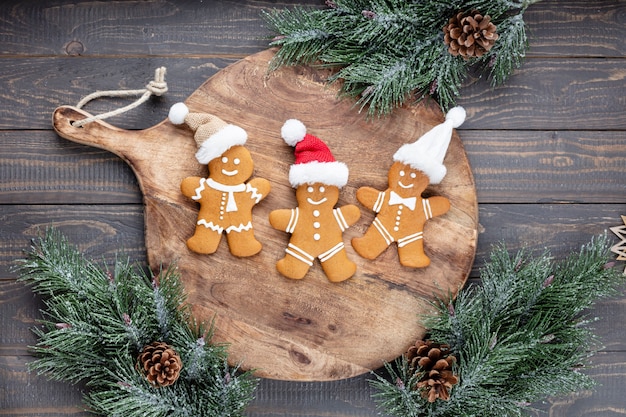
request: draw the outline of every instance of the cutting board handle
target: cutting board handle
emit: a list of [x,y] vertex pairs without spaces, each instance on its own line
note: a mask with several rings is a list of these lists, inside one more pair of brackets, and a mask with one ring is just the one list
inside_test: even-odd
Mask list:
[[91,114],[72,106],[60,106],[53,112],[53,127],[60,136],[74,142],[107,150],[117,155],[127,162],[142,160],[145,154],[159,144],[149,139],[159,135],[158,131],[172,124],[165,121],[144,130],[130,130],[119,128],[100,120],[96,120],[79,127],[74,126],[73,122],[84,119],[91,116]]

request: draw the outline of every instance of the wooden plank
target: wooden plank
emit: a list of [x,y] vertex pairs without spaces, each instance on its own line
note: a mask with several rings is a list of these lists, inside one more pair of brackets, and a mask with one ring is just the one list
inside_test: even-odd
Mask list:
[[82,404],[81,387],[61,382],[50,381],[45,377],[27,371],[27,363],[34,359],[30,356],[10,356],[0,355],[0,416],[7,417],[24,417],[28,416],[47,417],[57,417],[66,416],[85,417],[89,416]]
[[[110,119],[111,123],[123,128],[138,129],[150,127],[166,118],[171,105],[186,98],[205,81],[221,69],[238,60],[230,58],[166,58],[153,56],[138,58],[93,58],[89,59],[71,58],[24,58],[0,59],[0,106],[3,116],[0,120],[0,129],[30,130],[35,129],[51,129],[51,117],[55,108],[62,105],[75,105],[84,97],[96,91],[121,89],[125,90],[142,89],[153,79],[155,69],[162,66],[167,68],[165,79],[168,84],[168,92],[160,97],[153,97],[141,106],[128,112]],[[88,103],[84,109],[95,114],[104,113],[131,104],[137,97],[108,99],[102,98]]]
[[0,231],[0,277],[4,278],[16,276],[9,270],[14,266],[15,259],[23,258],[25,250],[29,248],[31,239],[38,236],[48,227],[53,226],[58,229],[90,259],[113,262],[117,253],[125,254],[132,259],[145,264],[145,245],[144,240],[143,205],[119,205],[115,206],[99,205],[56,206],[40,205],[1,205],[0,210],[0,217],[2,224]]
[[142,200],[137,180],[130,167],[115,155],[107,151],[74,143],[61,138],[52,130],[44,131],[0,131],[0,204],[139,204]]
[[[626,169],[626,150],[623,132],[569,131],[491,131],[461,130],[460,136],[468,156],[476,184],[479,203],[626,203],[626,184],[621,178]],[[51,131],[0,131],[0,203],[7,204],[133,204],[142,202],[136,178],[129,166],[111,152],[76,144],[61,138]]]
[[609,230],[610,227],[622,224],[620,216],[626,212],[626,204],[488,204],[479,207],[479,221],[480,225],[477,256],[475,260],[472,276],[478,276],[477,272],[484,263],[491,247],[496,244],[505,243],[510,252],[525,248],[540,252],[546,249],[557,259],[562,259],[572,252],[576,252],[593,237],[607,233],[610,239],[619,242]]
[[552,417],[610,417],[626,416],[626,403],[624,397],[623,382],[626,378],[626,351],[614,352],[609,351],[599,353],[593,357],[593,368],[584,371],[598,383],[597,387],[593,390],[585,391],[563,398],[551,398],[544,404],[535,404],[538,412],[532,415],[538,417],[548,415]]
[[[76,245],[90,257],[98,260],[113,261],[115,252],[122,250],[135,261],[145,263],[145,246],[143,232],[143,205],[80,205],[76,206],[36,205],[0,205],[0,218],[3,222],[0,231],[0,279],[13,279],[16,275],[9,270],[15,259],[23,257],[23,251],[29,247],[30,240],[49,225],[59,229]],[[620,216],[626,214],[626,204],[484,204],[479,206],[479,234],[477,252],[471,276],[475,278],[492,246],[504,242],[511,252],[525,247],[538,251],[548,249],[556,259],[561,259],[571,252],[576,251],[593,237],[606,233],[615,244],[619,241],[608,229],[622,224]]]
[[[22,356],[31,354],[28,348],[36,343],[36,339],[31,329],[37,325],[37,321],[41,318],[40,309],[44,307],[40,298],[33,293],[27,285],[13,280],[0,280],[0,330],[0,356]],[[615,351],[626,351],[626,331],[620,326],[614,324],[626,322],[626,296],[599,301],[588,313],[589,318],[598,320],[592,324],[594,333],[599,337],[606,350]],[[273,386],[289,386],[287,382],[280,383],[276,382]]]
[[[61,105],[75,105],[83,97],[97,90],[127,89],[143,88],[154,76],[154,69],[161,66],[169,68],[166,77],[170,89],[164,96],[152,99],[140,107],[110,120],[113,125],[129,129],[142,129],[156,124],[166,118],[170,105],[185,99],[211,76],[236,60],[211,58],[172,58],[148,57],[143,58],[100,58],[86,59],[38,58],[0,59],[0,106],[3,110],[3,116],[0,120],[0,129],[48,129],[53,109]],[[620,97],[626,96],[626,70],[621,59],[529,59],[524,66],[513,75],[505,85],[493,90],[486,80],[481,80],[462,89],[458,103],[466,107],[469,116],[461,129],[492,130],[626,130],[626,112]],[[97,114],[130,104],[132,99],[101,99],[87,105],[86,110]],[[584,102],[585,106],[576,106],[577,102]]]
[[469,158],[476,184],[479,203],[626,203],[626,183],[622,180],[626,170],[626,149],[624,145],[626,137],[624,131],[546,131],[464,130],[459,132]]
[[[367,381],[368,377],[358,377],[350,380],[327,383],[287,383],[279,381],[262,381],[257,399],[249,406],[247,416],[252,417],[264,417],[290,415],[305,417],[351,416],[376,416],[375,404],[369,396],[377,391],[369,387]],[[626,408],[624,404],[622,380],[626,377],[626,353],[606,351],[596,354],[593,359],[594,368],[585,371],[600,384],[595,390],[584,391],[565,397],[547,399],[546,404],[535,404],[531,406],[539,411],[530,415],[538,417],[546,415],[557,417],[565,417],[592,416],[597,417],[616,416],[626,416]],[[337,414],[332,407],[337,407]]]
[[[0,3],[0,109],[0,129],[15,129],[15,132],[0,132],[0,141],[29,137],[25,151],[14,141],[9,149],[20,157],[6,156],[4,144],[0,143],[0,337],[0,358],[14,365],[0,365],[0,416],[37,416],[82,415],[78,390],[68,394],[64,384],[51,383],[42,378],[25,379],[25,347],[30,337],[27,327],[38,307],[27,290],[14,282],[8,267],[35,234],[36,225],[57,224],[94,257],[110,260],[117,246],[131,241],[134,256],[144,263],[143,216],[133,175],[123,163],[103,152],[82,148],[57,148],[62,141],[46,132],[20,132],[16,130],[50,129],[50,114],[58,104],[72,104],[95,89],[138,88],[151,79],[154,68],[167,61],[170,92],[111,122],[125,128],[145,128],[162,120],[172,102],[184,99],[213,73],[234,60],[216,61],[216,56],[238,58],[265,48],[266,40],[261,38],[265,30],[255,8],[279,6],[292,2],[249,1],[203,2],[180,1],[173,5],[164,1],[100,3],[87,2],[34,4],[12,0]],[[490,244],[504,239],[512,250],[526,244],[539,251],[545,245],[559,258],[592,236],[620,223],[619,214],[625,214],[623,173],[624,103],[623,58],[625,54],[623,1],[544,0],[530,7],[526,14],[531,46],[525,66],[516,72],[506,86],[491,92],[483,80],[460,91],[470,117],[461,132],[476,179],[482,229],[473,274],[475,278]],[[555,416],[587,416],[626,415],[623,393],[625,365],[623,298],[601,304],[593,311],[603,319],[597,325],[611,352],[598,358],[597,376],[603,385],[597,392],[551,401],[541,409]],[[362,380],[353,385],[281,383],[262,381],[259,397],[249,412],[259,416],[286,415],[327,416],[336,414],[327,401],[344,415],[372,415]],[[87,107],[97,113],[121,105],[120,100],[103,101]],[[4,183],[7,170],[18,185],[16,189]],[[52,57],[82,54],[82,58],[56,60]],[[46,173],[53,184],[37,184]],[[18,196],[30,187],[39,194]],[[67,167],[79,167],[76,176]],[[54,187],[58,187],[60,196],[54,197]],[[84,190],[89,196],[78,197]]]
[[33,346],[36,342],[35,335],[30,331],[41,317],[40,310],[43,306],[38,296],[35,295],[28,286],[23,283],[12,280],[0,280],[0,330],[0,356],[23,355],[29,355],[28,346]]
[[[261,380],[255,399],[246,410],[247,417],[297,416],[302,417],[368,417],[378,415],[370,395],[375,392],[368,384],[369,375],[341,381],[304,383],[294,383],[270,380]],[[17,417],[48,417],[65,416],[88,417],[82,406],[80,388],[60,382],[49,381],[45,377],[26,372],[26,365],[32,358],[28,356],[0,356],[0,416]],[[532,414],[537,417],[548,414],[557,417],[587,417],[626,416],[626,408],[624,404],[622,381],[626,378],[626,352],[603,351],[593,357],[594,368],[585,371],[599,384],[595,390],[584,391],[565,397],[548,399],[545,404],[532,404],[538,411]]]
[[291,416],[306,417],[373,417],[379,415],[376,405],[371,396],[375,391],[369,384],[371,376],[367,374],[353,378],[337,381],[321,382],[291,382],[261,379],[255,399],[246,410],[246,416],[251,417]]
[[311,6],[320,4],[318,0],[280,1],[208,1],[204,2],[188,1],[171,2],[163,0],[117,2],[113,4],[102,2],[81,1],[69,4],[53,4],[42,7],[35,7],[15,0],[3,2],[0,11],[0,35],[3,41],[2,55],[79,55],[83,56],[114,55],[170,55],[179,56],[188,54],[208,56],[218,54],[245,56],[267,47],[269,33],[261,16],[261,10],[279,9],[297,4]]
[[461,89],[457,104],[464,106],[468,111],[468,117],[462,129],[492,130],[515,129],[520,130],[626,130],[626,113],[623,98],[626,94],[626,68],[622,59],[563,59],[543,58],[541,59],[530,59],[508,79],[505,85],[492,89],[486,79],[482,79]]
[[527,24],[530,47],[527,56],[532,57],[544,56],[549,57],[593,57],[597,56],[610,57],[624,57],[626,53],[626,48],[623,41],[624,19],[624,5],[623,1],[607,0],[594,0],[593,3],[583,0],[562,1],[558,0],[544,0],[527,8],[524,19]]
[[[162,0],[120,2],[113,5],[102,2],[81,1],[70,4],[55,4],[37,8],[18,0],[4,1],[0,7],[0,35],[4,41],[0,55],[79,55],[83,56],[114,55],[193,55],[235,54],[241,57],[266,48],[271,34],[260,14],[260,10],[279,9],[296,5],[311,6],[323,6],[323,2],[316,0],[282,1],[215,1],[205,2],[179,1],[173,3]],[[623,40],[622,3],[611,0],[594,1],[593,8],[587,2],[574,0],[567,1],[545,0],[530,7],[525,15],[530,43],[529,57],[548,56],[623,57],[626,51]]]

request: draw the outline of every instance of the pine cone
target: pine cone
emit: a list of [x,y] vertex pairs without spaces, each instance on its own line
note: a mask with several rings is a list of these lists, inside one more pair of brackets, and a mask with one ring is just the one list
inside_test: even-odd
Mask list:
[[147,380],[153,385],[159,387],[167,386],[173,384],[179,377],[182,366],[181,360],[177,352],[170,346],[163,342],[153,342],[152,344],[144,346],[138,358],[138,367],[143,373]]
[[453,364],[456,363],[456,357],[450,353],[450,349],[449,345],[434,343],[430,340],[424,341],[419,340],[407,351],[406,356],[411,371],[421,375],[414,389],[422,391],[422,396],[432,403],[438,398],[444,400],[448,400],[450,396],[450,390],[452,386],[458,383],[458,377],[453,373],[452,368]]
[[455,56],[461,55],[465,60],[475,57],[481,57],[492,48],[499,36],[497,33],[497,27],[492,23],[489,15],[484,16],[475,10],[466,13],[460,12],[450,19],[447,25],[443,27],[444,35],[444,41],[448,48],[449,53]]

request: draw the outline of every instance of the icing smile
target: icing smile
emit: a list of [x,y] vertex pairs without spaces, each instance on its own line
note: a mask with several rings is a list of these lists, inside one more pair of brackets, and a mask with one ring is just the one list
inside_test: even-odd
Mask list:
[[234,170],[230,171],[223,169],[221,170],[222,174],[223,174],[227,176],[233,176],[238,174],[238,170]]
[[412,183],[408,185],[403,184],[401,181],[398,181],[398,185],[402,188],[406,189],[411,188],[415,185]]
[[319,205],[327,201],[327,198],[325,197],[320,200],[315,201],[310,198],[307,198],[307,202],[313,205]]

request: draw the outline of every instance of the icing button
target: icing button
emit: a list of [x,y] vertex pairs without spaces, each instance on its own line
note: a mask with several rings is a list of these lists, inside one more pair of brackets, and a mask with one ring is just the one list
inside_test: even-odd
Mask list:
[[319,229],[321,226],[322,225],[318,222],[314,222],[313,225],[314,228]]
[[319,217],[320,215],[320,214],[319,210],[314,210],[313,212],[313,216],[315,217]]
[[318,239],[319,241],[321,237],[320,234],[316,233],[313,236],[314,240],[318,241]]

